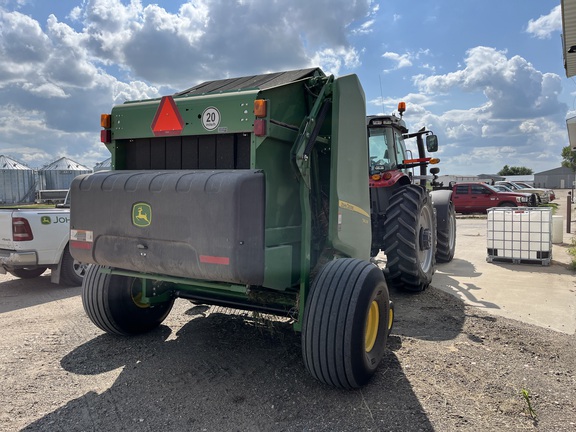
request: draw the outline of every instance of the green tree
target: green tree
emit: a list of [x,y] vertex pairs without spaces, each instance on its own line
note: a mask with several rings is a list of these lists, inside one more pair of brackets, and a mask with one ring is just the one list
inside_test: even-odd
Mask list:
[[525,167],[513,167],[515,166],[510,167],[506,164],[497,174],[501,176],[522,175],[529,175],[533,174],[533,170]]
[[576,172],[576,151],[572,151],[570,146],[567,146],[562,149],[562,156],[563,160],[561,164],[563,167],[567,167],[569,168],[574,172]]

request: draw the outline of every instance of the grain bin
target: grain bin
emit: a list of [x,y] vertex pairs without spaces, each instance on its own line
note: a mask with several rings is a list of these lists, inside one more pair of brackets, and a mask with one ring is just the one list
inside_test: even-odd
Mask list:
[[4,155],[0,155],[0,203],[5,204],[30,203],[34,201],[35,193],[35,181],[34,170]]
[[41,187],[40,189],[52,190],[59,189],[68,189],[73,179],[77,176],[83,174],[89,174],[93,172],[93,170],[72,160],[65,157],[63,157],[55,161],[38,170]]

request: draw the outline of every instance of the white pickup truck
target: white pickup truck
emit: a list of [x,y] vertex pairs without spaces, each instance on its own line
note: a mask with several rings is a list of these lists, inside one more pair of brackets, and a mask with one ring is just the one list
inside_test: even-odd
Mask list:
[[58,208],[46,209],[0,209],[0,274],[9,273],[20,278],[36,278],[43,274],[47,269],[51,269],[51,282],[71,286],[80,286],[87,266],[73,259],[69,251],[69,234],[70,212],[69,203],[65,203]]

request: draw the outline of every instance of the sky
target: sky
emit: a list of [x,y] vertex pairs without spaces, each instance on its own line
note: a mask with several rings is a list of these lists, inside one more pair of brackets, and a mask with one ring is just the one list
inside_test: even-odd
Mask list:
[[481,1],[443,0],[380,1],[374,0],[169,0],[152,2],[139,0],[0,0],[0,153],[35,169],[65,156],[90,168],[111,156],[100,140],[100,113],[109,113],[113,105],[129,100],[157,97],[174,93],[204,81],[319,66],[328,75],[358,74],[366,95],[367,114],[391,114],[400,100],[407,103],[404,119],[412,131],[424,126],[438,135],[441,174],[469,175],[498,173],[504,165],[528,167],[536,173],[561,166],[561,149],[569,144],[565,119],[576,115],[576,80],[566,78],[562,55],[560,0],[485,0]]

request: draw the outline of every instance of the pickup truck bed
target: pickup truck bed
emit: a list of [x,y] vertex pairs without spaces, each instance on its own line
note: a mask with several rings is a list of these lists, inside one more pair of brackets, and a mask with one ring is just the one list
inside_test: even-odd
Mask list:
[[82,283],[85,266],[72,258],[68,249],[69,235],[70,208],[56,208],[54,209],[0,209],[0,273],[10,273],[21,278],[32,278],[40,276],[46,270],[51,268],[51,282],[76,286]]

